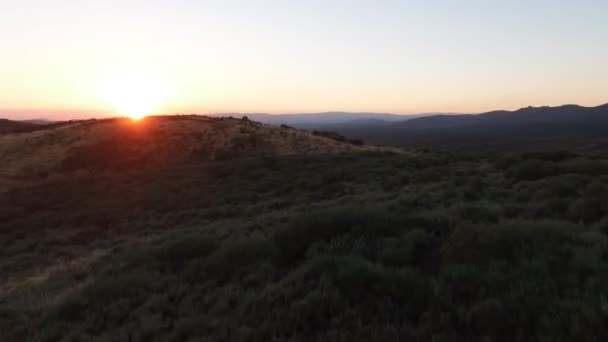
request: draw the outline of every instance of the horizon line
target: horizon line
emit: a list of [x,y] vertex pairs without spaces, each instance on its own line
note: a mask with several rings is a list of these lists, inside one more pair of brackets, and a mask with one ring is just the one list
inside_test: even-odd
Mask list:
[[[478,112],[442,111],[425,111],[405,113],[380,111],[359,111],[337,110],[313,111],[304,111],[300,112],[296,111],[272,112],[256,111],[212,111],[190,112],[167,112],[150,114],[145,116],[198,115],[204,116],[237,115],[269,115],[273,116],[292,115],[318,115],[334,113],[355,114],[388,115],[400,116],[435,115],[476,115],[499,111],[515,111],[527,108],[557,108],[567,106],[575,106],[585,108],[592,108],[608,106],[608,101],[600,104],[587,106],[573,103],[567,103],[559,105],[525,106],[514,109],[495,109]],[[102,110],[86,109],[55,109],[19,108],[21,109],[0,108],[0,119],[5,119],[17,121],[37,120],[62,121],[113,118],[127,117],[127,115]],[[70,117],[72,118],[53,119],[39,115],[46,113],[53,115],[80,115],[79,118]],[[26,118],[12,118],[9,112],[18,113],[30,116]],[[85,117],[88,115],[98,115],[96,116]]]

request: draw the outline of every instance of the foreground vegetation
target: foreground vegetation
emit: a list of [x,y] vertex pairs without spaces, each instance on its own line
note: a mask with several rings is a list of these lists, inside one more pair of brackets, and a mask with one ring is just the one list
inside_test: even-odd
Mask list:
[[602,150],[552,150],[484,155],[421,150],[415,155],[386,153],[292,156],[186,165],[169,169],[96,173],[93,169],[56,177],[44,185],[3,193],[0,217],[0,278],[9,280],[0,289],[0,328],[6,341],[372,341],[599,341],[608,338],[608,159]]

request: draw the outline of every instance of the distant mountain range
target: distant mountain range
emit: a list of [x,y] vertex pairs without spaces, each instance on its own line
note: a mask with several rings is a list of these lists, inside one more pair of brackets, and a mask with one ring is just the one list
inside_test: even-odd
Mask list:
[[[223,113],[207,114],[208,116],[217,117],[230,117],[241,118],[246,115],[250,120],[272,125],[287,125],[295,128],[308,129],[312,129],[321,128],[328,125],[380,125],[393,123],[412,119],[427,116],[444,114],[448,115],[451,113],[430,113],[406,115],[387,113],[361,112],[322,112],[318,113],[304,113],[282,114],[252,113]],[[34,119],[30,120],[11,121],[15,122],[39,124],[40,125],[53,123],[54,121],[43,119]]]
[[[216,114],[211,116],[238,117],[247,116],[250,120],[272,125],[285,125],[297,128],[318,131],[329,131],[338,133],[350,139],[358,139],[374,144],[406,145],[417,144],[450,144],[499,145],[558,141],[559,140],[571,142],[595,140],[608,140],[608,104],[595,107],[585,107],[577,105],[566,105],[555,107],[528,107],[513,111],[495,111],[479,114],[467,114],[433,113],[413,115],[401,115],[385,113],[365,113],[337,112],[286,114],[277,115],[260,113],[232,114]],[[44,120],[32,120],[28,122],[2,120],[0,124],[0,132],[38,130],[41,124],[48,123]]]
[[333,131],[354,139],[361,139],[368,143],[406,145],[414,143],[496,144],[527,143],[563,140],[571,141],[608,138],[608,104],[595,107],[586,107],[575,105],[567,105],[556,107],[528,107],[513,111],[495,111],[479,114],[441,115],[434,115],[415,118],[387,124],[340,124],[326,125],[320,128]]
[[276,125],[288,125],[296,128],[309,129],[318,129],[330,125],[353,125],[357,126],[364,125],[381,125],[405,121],[426,116],[437,115],[440,113],[432,113],[409,115],[403,115],[387,113],[359,112],[322,112],[320,113],[306,113],[284,114],[251,113],[237,114],[217,114],[213,116],[226,116],[241,117],[246,116],[251,120],[267,124]]
[[34,124],[39,125],[45,125],[53,123],[53,121],[46,119],[31,119],[27,120],[21,120],[18,122]]
[[512,125],[565,122],[572,122],[605,121],[608,117],[608,104],[596,107],[584,107],[576,105],[565,105],[557,107],[530,107],[524,108],[514,111],[495,111],[474,115],[438,115],[415,119],[403,125],[409,129],[427,129],[448,128],[478,125]]
[[9,120],[5,119],[0,119],[0,133],[17,132],[28,131],[37,126],[35,125],[37,124],[26,122]]
[[585,107],[577,105],[566,105],[555,107],[528,107],[513,111],[495,111],[479,114],[434,113],[414,115],[401,115],[382,113],[359,113],[337,112],[274,115],[257,113],[233,115],[239,117],[246,116],[252,120],[274,125],[282,124],[304,129],[335,132],[352,139],[360,139],[368,143],[398,145],[425,144],[463,144],[503,145],[557,141],[559,140],[572,142],[604,139],[608,140],[608,104],[595,107]]
[[32,131],[38,130],[45,127],[45,126],[54,123],[51,121],[41,119],[27,120],[20,120],[22,121],[4,119],[0,118],[0,134],[5,133],[27,132]]

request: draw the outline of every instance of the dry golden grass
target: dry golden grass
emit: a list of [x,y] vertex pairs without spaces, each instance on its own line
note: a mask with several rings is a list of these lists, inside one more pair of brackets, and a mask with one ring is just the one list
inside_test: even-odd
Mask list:
[[[301,154],[324,154],[392,150],[384,147],[360,146],[290,128],[270,126],[239,119],[224,119],[195,116],[172,116],[168,117],[152,117],[139,121],[124,119],[93,120],[72,122],[35,131],[0,135],[0,202],[0,219],[13,220],[12,224],[3,226],[0,222],[0,236],[4,241],[3,253],[12,260],[0,264],[0,276],[8,279],[0,285],[0,304],[11,309],[39,310],[52,306],[88,282],[91,265],[108,252],[111,247],[124,241],[139,241],[146,236],[140,223],[134,232],[119,227],[129,226],[115,209],[120,208],[130,211],[139,206],[138,201],[128,204],[117,204],[142,190],[142,201],[153,200],[154,196],[161,196],[157,190],[127,185],[120,191],[110,191],[113,185],[117,190],[122,182],[111,177],[131,174],[146,175],[179,170],[174,178],[149,176],[156,181],[165,181],[193,177],[186,169],[210,166],[202,163],[210,161]],[[151,236],[176,226],[161,212],[152,211],[163,229],[151,229]],[[99,185],[103,178],[108,183],[107,187]],[[86,181],[70,186],[75,179]],[[198,224],[209,220],[191,219]],[[57,202],[64,203],[57,208],[52,205]],[[91,187],[83,186],[83,182],[90,182]],[[192,186],[205,187],[193,181]],[[72,216],[72,222],[66,218],[67,213]],[[230,230],[222,225],[224,233]],[[162,169],[173,164],[177,167]],[[191,198],[183,201],[196,202]],[[113,222],[106,224],[106,218]]]
[[37,269],[21,275],[12,277],[5,283],[0,285],[0,302],[5,304],[10,308],[16,309],[35,310],[54,305],[63,298],[82,287],[90,278],[89,272],[92,264],[101,258],[106,255],[107,251],[98,250],[94,250],[88,254],[48,267]]
[[212,118],[199,116],[172,116],[168,117],[151,117],[141,121],[134,121],[127,119],[117,119],[78,121],[57,127],[26,133],[0,135],[0,158],[2,165],[0,172],[0,185],[7,188],[22,180],[45,179],[56,176],[64,171],[75,171],[85,169],[97,171],[109,169],[128,169],[193,162],[280,155],[381,150],[386,148],[367,146],[359,146],[315,135],[306,131],[270,126],[245,120]]

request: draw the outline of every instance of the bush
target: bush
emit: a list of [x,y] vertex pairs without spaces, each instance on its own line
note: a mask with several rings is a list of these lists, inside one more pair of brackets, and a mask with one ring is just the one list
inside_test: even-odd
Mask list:
[[534,199],[538,201],[554,198],[574,197],[578,195],[579,188],[585,181],[573,175],[565,175],[558,177],[554,177],[548,178],[539,184],[539,188],[534,195]]
[[411,320],[418,319],[426,309],[430,294],[430,287],[425,278],[410,268],[389,268],[376,264],[363,258],[352,256],[337,256],[333,257],[321,257],[310,259],[288,276],[289,284],[296,284],[299,288],[317,283],[322,283],[326,278],[339,292],[340,297],[346,299],[341,303],[336,303],[344,308],[355,308],[362,317],[372,317],[376,315],[390,315],[394,313],[405,312]]
[[599,220],[607,214],[607,210],[606,203],[600,199],[596,198],[582,198],[577,200],[570,205],[569,211],[572,218],[577,221],[587,223],[591,223],[595,222]]
[[561,150],[556,151],[540,151],[523,153],[521,156],[524,160],[531,159],[544,160],[542,161],[560,162],[566,160],[572,159],[578,157],[578,154],[571,151]]
[[237,276],[246,274],[250,267],[264,263],[272,263],[276,260],[277,254],[275,246],[269,241],[257,238],[249,238],[226,243],[199,263],[190,266],[187,273],[191,279],[202,280],[216,279],[221,283],[231,280],[233,276]]
[[292,263],[304,256],[309,248],[316,242],[329,241],[336,237],[344,235],[350,235],[354,238],[360,237],[373,238],[383,236],[396,235],[402,228],[401,224],[395,216],[377,209],[338,208],[316,212],[300,217],[287,229],[277,232],[273,238],[285,261]]
[[151,273],[141,270],[132,272],[128,272],[121,274],[106,274],[101,276],[93,283],[85,288],[82,293],[82,298],[87,305],[88,310],[95,308],[100,308],[114,301],[126,298],[132,301],[142,297],[146,291],[154,282],[155,276]]
[[408,232],[399,238],[388,238],[380,240],[378,247],[378,259],[383,265],[399,267],[406,266],[418,267],[427,265],[432,267],[435,262],[435,254],[438,246],[438,242],[436,238],[425,231],[420,229],[416,229]]
[[164,244],[163,246],[157,248],[154,253],[156,260],[162,263],[168,263],[174,266],[179,266],[187,264],[191,260],[207,256],[217,248],[217,241],[209,236],[189,236],[179,240]]
[[608,235],[608,216],[604,216],[596,225],[596,229],[600,231],[606,235],[607,237]]
[[359,139],[349,139],[338,133],[329,131],[313,131],[312,133],[315,135],[331,139],[337,141],[351,144],[356,145],[363,145],[363,140]]
[[80,320],[89,315],[93,317],[106,315],[109,323],[116,323],[116,320],[112,320],[112,316],[118,316],[112,314],[118,306],[123,308],[119,316],[123,319],[133,308],[138,306],[148,293],[147,292],[153,284],[156,277],[152,274],[143,270],[136,271],[119,274],[104,274],[99,276],[95,281],[88,285],[82,290],[73,294],[68,297],[45,317],[44,321],[45,325],[52,325],[53,320],[57,318],[61,321],[66,321],[70,322]]
[[544,161],[536,160],[527,160],[511,166],[507,171],[507,176],[511,178],[515,179],[519,181],[523,181],[536,180],[555,175],[561,173],[561,169],[556,163]]
[[497,223],[502,215],[502,207],[496,204],[487,202],[478,202],[476,203],[468,203],[455,206],[452,210],[455,214],[453,215],[457,217],[463,222],[482,223]]
[[552,222],[518,221],[512,221],[488,226],[478,225],[462,227],[454,232],[447,243],[444,253],[444,257],[451,262],[469,263],[483,265],[500,262],[505,262],[513,264],[537,257],[540,260],[549,262],[557,270],[564,265],[560,263],[570,254],[563,249],[577,240],[577,236],[583,229],[579,226],[559,221]]
[[[608,310],[608,174],[596,175],[604,160],[558,153],[517,153],[502,160],[496,155],[470,156],[429,151],[422,155],[394,155],[373,153],[277,157],[174,167],[169,170],[149,170],[143,173],[87,175],[88,179],[56,179],[56,183],[11,190],[0,196],[5,204],[4,253],[0,268],[10,285],[0,296],[0,329],[5,340],[30,341],[110,340],[327,341],[401,340],[406,341],[552,341],[575,340],[598,341],[606,339],[606,314]],[[78,266],[54,271],[53,265],[73,257]],[[242,141],[227,147],[246,152],[249,141]],[[51,270],[50,276],[28,277],[46,269]],[[108,254],[99,259],[93,249]],[[195,224],[196,231],[180,229]]]
[[603,160],[597,160],[582,158],[577,158],[564,163],[563,164],[564,169],[571,173],[575,173],[595,176],[604,175],[608,174],[608,162]]
[[508,169],[508,168],[521,162],[522,160],[520,156],[518,155],[511,154],[507,154],[505,155],[500,155],[494,162],[494,166],[498,168],[499,169]]

